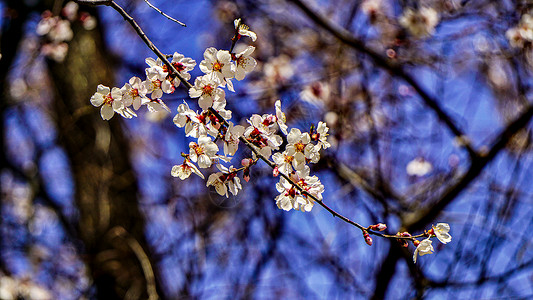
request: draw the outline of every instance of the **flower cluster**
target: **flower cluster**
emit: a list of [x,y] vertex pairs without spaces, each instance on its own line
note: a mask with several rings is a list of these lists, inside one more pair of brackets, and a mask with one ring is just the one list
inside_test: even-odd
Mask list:
[[529,14],[523,14],[519,23],[516,27],[511,28],[506,31],[506,36],[509,40],[512,47],[523,48],[527,44],[533,43],[533,16]]
[[61,12],[61,16],[54,16],[51,11],[47,10],[42,13],[41,19],[37,25],[36,32],[38,35],[43,37],[44,41],[41,48],[41,53],[49,58],[58,62],[62,62],[64,59],[68,51],[68,42],[72,39],[73,35],[71,24],[76,21],[80,21],[84,29],[89,30],[96,28],[96,19],[87,13],[84,12],[78,13],[78,4],[70,0],[63,8]]
[[[414,239],[413,243],[416,247],[413,256],[413,260],[416,264],[418,255],[422,256],[427,254],[431,254],[435,251],[432,245],[431,237],[436,236],[439,241],[444,244],[450,243],[452,238],[449,232],[450,228],[449,224],[445,223],[439,223],[435,226],[431,226],[433,228],[426,232],[427,238],[421,241]],[[398,234],[401,235],[406,236],[407,232],[402,234]]]
[[[156,112],[164,110],[171,112],[167,105],[160,98],[165,94],[171,94],[180,83],[179,78],[159,59],[147,58],[146,61],[149,67],[145,69],[146,77],[144,81],[137,77],[133,77],[120,88],[115,87],[111,88],[103,85],[99,85],[96,92],[91,98],[91,103],[97,107],[101,107],[101,115],[104,120],[110,120],[116,112],[126,118],[131,118],[138,115],[134,112],[145,105],[150,112]],[[187,58],[176,52],[172,57],[171,63],[182,78],[189,79],[191,75],[187,72],[192,70],[197,63],[190,58]]]
[[414,36],[418,38],[421,38],[429,36],[433,34],[436,26],[439,22],[439,18],[438,14],[436,10],[430,7],[420,7],[417,11],[410,8],[407,8],[403,13],[399,20],[400,25],[406,29]]

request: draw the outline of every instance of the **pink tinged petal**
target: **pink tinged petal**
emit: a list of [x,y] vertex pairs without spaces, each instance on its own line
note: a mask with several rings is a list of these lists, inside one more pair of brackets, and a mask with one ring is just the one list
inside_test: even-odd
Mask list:
[[114,114],[114,112],[113,108],[109,105],[105,104],[106,105],[102,105],[101,110],[101,116],[103,120],[108,120],[112,118]]

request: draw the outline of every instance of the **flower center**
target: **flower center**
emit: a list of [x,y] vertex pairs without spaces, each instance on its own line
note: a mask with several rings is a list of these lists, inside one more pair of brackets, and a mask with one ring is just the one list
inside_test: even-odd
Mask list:
[[207,85],[202,88],[204,94],[211,95],[214,89],[211,85]]
[[176,70],[179,72],[181,72],[187,68],[183,65],[184,64],[178,62],[175,62],[171,64],[176,68]]
[[114,100],[111,95],[111,93],[110,93],[105,96],[104,97],[104,104],[108,104],[110,105],[112,104]]
[[299,152],[303,152],[305,147],[305,145],[301,142],[299,142],[294,145],[295,146],[295,150]]
[[213,71],[215,71],[220,72],[224,65],[218,61],[216,61],[213,65]]

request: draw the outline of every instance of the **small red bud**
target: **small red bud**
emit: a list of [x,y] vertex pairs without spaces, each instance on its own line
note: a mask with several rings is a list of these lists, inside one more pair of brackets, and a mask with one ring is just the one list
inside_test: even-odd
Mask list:
[[367,231],[363,231],[363,235],[365,239],[365,242],[370,246],[371,246],[373,242],[371,237],[370,236]]
[[278,176],[280,172],[277,166],[273,169],[273,176],[276,177]]
[[249,167],[252,161],[251,159],[247,158],[244,159],[243,158],[241,162],[242,166],[247,167]]
[[420,241],[416,240],[414,240],[413,243],[415,247],[418,247],[420,243]]
[[406,237],[411,237],[411,234],[407,232],[403,232],[401,235],[401,236]]
[[382,223],[378,223],[377,226],[377,230],[380,231],[385,231],[383,230],[387,229],[387,225]]

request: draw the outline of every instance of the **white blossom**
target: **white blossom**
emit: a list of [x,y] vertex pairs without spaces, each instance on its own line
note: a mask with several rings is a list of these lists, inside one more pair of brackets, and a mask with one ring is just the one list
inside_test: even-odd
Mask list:
[[229,198],[228,191],[235,195],[242,189],[242,184],[241,186],[240,179],[236,173],[236,169],[231,166],[229,169],[221,165],[216,166],[223,172],[218,172],[210,175],[206,184],[206,186],[214,186],[218,194],[225,196]]
[[242,36],[247,36],[251,38],[253,40],[251,41],[256,41],[257,37],[256,33],[252,31],[250,31],[248,26],[242,23],[241,18],[237,18],[239,19],[235,19],[234,22],[235,29],[238,29],[238,34]]
[[186,179],[187,178],[193,173],[194,173],[203,179],[205,179],[204,175],[203,175],[195,165],[191,163],[189,159],[188,158],[184,160],[183,164],[179,165],[174,165],[171,171],[171,175],[174,177],[178,177],[182,180]]
[[434,233],[437,238],[441,243],[446,244],[451,241],[452,237],[451,236],[448,232],[449,232],[450,228],[449,224],[445,223],[439,223],[435,226],[432,226]]
[[329,129],[326,124],[325,122],[320,121],[317,126],[316,131],[316,133],[312,136],[313,140],[318,140],[318,145],[324,149],[326,149],[330,147],[331,146],[327,139]]
[[413,176],[419,176],[419,177],[423,176],[427,174],[431,171],[433,167],[432,166],[428,161],[421,157],[417,157],[408,163],[406,167],[406,171],[408,175]]
[[236,126],[231,122],[229,122],[229,127],[228,127],[223,139],[224,143],[224,154],[227,156],[234,156],[238,148],[239,140],[240,137],[243,136],[245,128],[244,127],[240,125],[236,125]]
[[[192,70],[193,70],[196,65],[196,61],[191,58],[185,57],[184,55],[180,54],[177,52],[175,52],[172,59],[171,63],[173,67],[177,70],[182,78],[188,81],[191,77],[191,76],[188,72]],[[180,80],[178,79],[174,79],[174,86],[176,87],[180,84]],[[166,64],[163,68],[164,70],[168,70]]]
[[415,11],[411,8],[407,8],[402,15],[399,20],[400,25],[407,29],[413,36],[420,38],[429,36],[433,34],[436,26],[439,21],[439,17],[437,12],[435,9],[428,7],[422,7]]
[[219,149],[217,145],[212,141],[210,137],[206,136],[200,136],[198,139],[198,143],[192,141],[189,145],[190,151],[190,158],[193,162],[197,162],[200,168],[207,168],[211,166],[212,160],[215,156]]
[[255,68],[257,64],[256,60],[250,56],[256,48],[252,46],[248,46],[245,50],[236,55],[236,60],[235,79],[240,81],[244,79],[246,74],[252,72]]
[[97,107],[101,107],[101,116],[103,120],[107,120],[111,119],[115,112],[123,108],[122,98],[122,94],[121,90],[115,87],[112,89],[101,84],[97,88],[97,92],[92,96],[90,100],[93,106]]
[[143,83],[144,88],[147,93],[151,93],[151,99],[158,99],[162,97],[164,93],[171,94],[174,90],[173,85],[166,79],[167,73],[160,67],[155,66],[147,69],[147,79]]
[[125,106],[129,106],[132,105],[135,110],[139,109],[141,105],[145,104],[150,101],[146,96],[147,91],[140,78],[136,77],[130,78],[128,83],[127,83],[121,88],[123,95],[123,101]]
[[416,249],[415,250],[413,256],[413,260],[415,264],[417,261],[417,255],[424,256],[422,255],[430,254],[434,252],[434,249],[432,245],[432,241],[428,238],[420,242]]
[[200,67],[201,71],[210,76],[210,78],[216,80],[220,84],[225,85],[225,78],[232,78],[234,75],[234,67],[231,61],[231,54],[226,50],[218,50],[212,47],[206,49],[204,53],[204,60],[200,63]]
[[186,136],[190,136],[196,138],[203,135],[207,135],[207,130],[203,123],[200,119],[200,116],[189,108],[188,104],[184,100],[184,103],[179,105],[177,111],[178,109],[178,113],[173,119],[173,121],[177,127],[181,128],[184,127],[185,132]]
[[285,114],[281,109],[281,101],[279,100],[278,99],[275,103],[276,117],[276,121],[281,131],[286,135],[288,134],[288,130],[287,132],[288,127],[286,124],[286,118]]
[[225,99],[225,91],[218,87],[218,83],[214,80],[208,75],[206,75],[196,78],[195,83],[193,87],[189,89],[189,96],[192,98],[199,98],[199,105],[202,109],[206,110],[213,105],[214,101],[221,101]]

